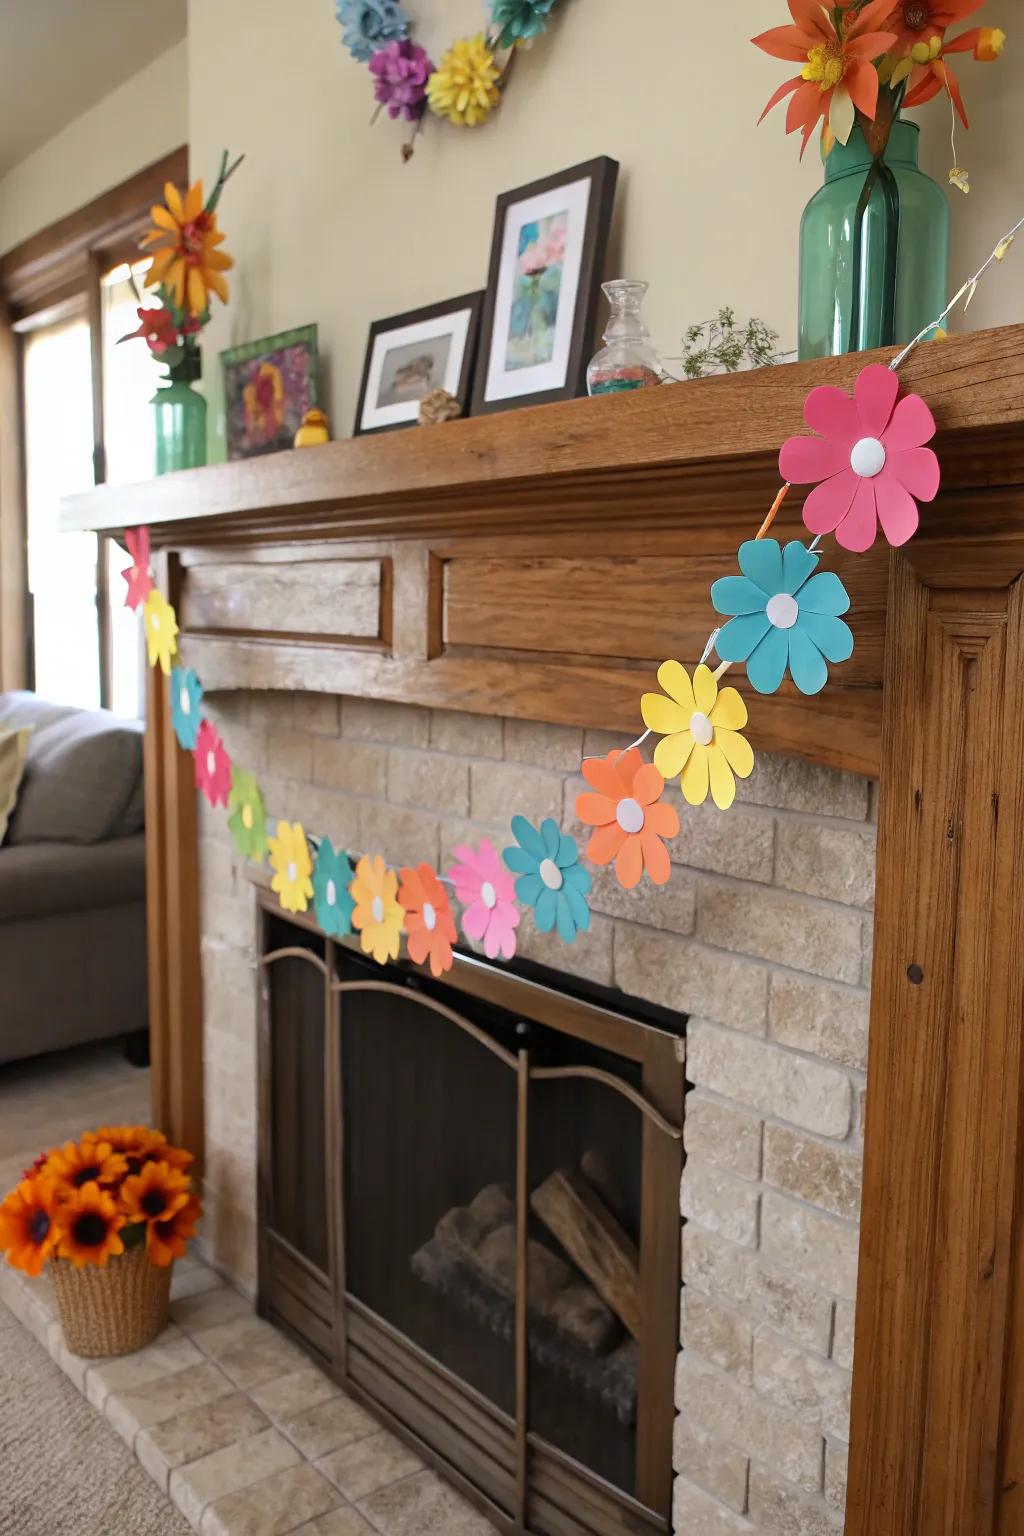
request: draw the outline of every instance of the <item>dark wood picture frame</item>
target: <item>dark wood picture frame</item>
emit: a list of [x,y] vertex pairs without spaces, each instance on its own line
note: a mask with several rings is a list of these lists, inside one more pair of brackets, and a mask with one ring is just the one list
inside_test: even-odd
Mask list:
[[[500,195],[497,200],[488,278],[482,318],[480,352],[474,385],[472,412],[474,416],[508,409],[573,398],[585,392],[585,378],[612,215],[619,163],[606,156],[601,156]],[[592,182],[588,200],[571,340],[564,382],[561,386],[503,398],[486,399],[486,391],[494,338],[494,328],[506,222],[510,211],[527,200],[587,178]]]
[[400,331],[413,325],[469,310],[470,314],[457,387],[453,392],[461,405],[463,415],[468,415],[477,353],[484,293],[478,290],[414,310],[373,322],[370,327],[352,435],[367,435],[403,429],[416,424],[415,419],[363,427],[363,420],[376,342],[381,335]]

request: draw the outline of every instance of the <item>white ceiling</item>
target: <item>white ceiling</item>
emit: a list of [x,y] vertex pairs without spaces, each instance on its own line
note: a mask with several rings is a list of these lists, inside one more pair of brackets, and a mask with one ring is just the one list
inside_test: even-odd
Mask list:
[[187,34],[187,0],[0,0],[0,175]]

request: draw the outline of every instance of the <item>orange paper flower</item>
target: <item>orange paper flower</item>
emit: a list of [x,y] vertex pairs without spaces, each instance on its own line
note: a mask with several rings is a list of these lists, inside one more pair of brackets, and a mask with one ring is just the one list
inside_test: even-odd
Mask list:
[[215,293],[224,303],[228,302],[228,286],[222,274],[233,266],[232,258],[217,248],[225,237],[217,226],[216,215],[204,208],[203,186],[200,180],[190,188],[184,200],[171,181],[165,184],[166,206],[156,205],[150,210],[153,226],[142,242],[153,252],[152,265],[144,280],[147,287],[164,286],[170,293],[176,308],[197,317],[209,309],[209,292]]
[[58,1254],[79,1269],[88,1264],[105,1267],[109,1258],[124,1253],[124,1244],[119,1234],[126,1218],[119,1213],[113,1196],[93,1181],[72,1192],[67,1200],[58,1206],[56,1218],[59,1230]]
[[193,1195],[166,1220],[149,1222],[147,1233],[148,1256],[155,1266],[164,1268],[185,1255],[187,1243],[193,1238],[196,1225],[201,1215],[201,1205],[197,1197]]
[[57,1243],[59,1234],[56,1222],[56,1190],[51,1181],[39,1175],[22,1180],[0,1205],[0,1251],[6,1251],[8,1263],[32,1276],[38,1276]]
[[456,941],[457,931],[447,895],[436,873],[428,863],[422,863],[416,868],[402,868],[398,901],[404,910],[408,952],[415,964],[429,963],[432,974],[437,978],[452,967],[452,944]]
[[122,1209],[130,1222],[168,1222],[189,1200],[190,1181],[183,1172],[174,1169],[165,1161],[151,1161],[144,1164],[140,1173],[126,1178],[121,1190]]
[[638,748],[634,747],[625,752],[611,751],[606,758],[587,758],[582,765],[583,775],[597,793],[584,793],[577,797],[576,814],[584,824],[597,828],[584,851],[593,864],[604,865],[615,859],[616,878],[625,889],[636,887],[645,868],[654,884],[666,884],[670,875],[669,855],[661,839],[675,837],[680,831],[679,816],[673,807],[659,803],[666,782],[654,764],[645,764]]
[[404,914],[397,898],[398,878],[394,871],[387,868],[381,855],[365,856],[358,861],[349,890],[355,904],[352,916],[352,927],[360,933],[360,942],[363,952],[371,955],[378,964],[398,957]]

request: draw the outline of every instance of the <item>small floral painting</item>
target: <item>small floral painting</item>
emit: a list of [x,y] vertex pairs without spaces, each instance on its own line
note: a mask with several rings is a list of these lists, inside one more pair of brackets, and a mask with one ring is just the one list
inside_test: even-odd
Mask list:
[[563,210],[521,225],[518,238],[517,262],[506,356],[506,368],[510,370],[531,367],[550,362],[554,352],[555,334],[569,223],[569,212]]
[[246,458],[293,447],[294,436],[306,412],[317,403],[317,327],[312,325],[222,352],[228,459]]

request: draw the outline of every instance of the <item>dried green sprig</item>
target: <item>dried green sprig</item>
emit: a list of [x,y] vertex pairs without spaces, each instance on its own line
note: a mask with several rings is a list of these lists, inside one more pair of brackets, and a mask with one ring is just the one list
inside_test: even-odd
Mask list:
[[754,317],[737,326],[734,309],[722,307],[715,319],[689,326],[683,338],[683,371],[686,378],[695,379],[717,372],[736,372],[746,363],[751,368],[773,366],[781,359],[776,347],[780,336],[763,321]]

